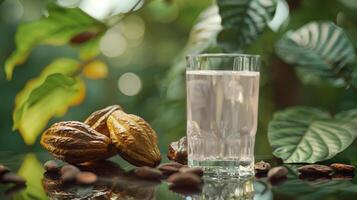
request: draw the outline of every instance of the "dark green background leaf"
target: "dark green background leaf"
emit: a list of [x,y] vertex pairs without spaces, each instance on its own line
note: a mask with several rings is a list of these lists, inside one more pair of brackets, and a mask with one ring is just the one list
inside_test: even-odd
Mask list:
[[297,30],[288,32],[277,42],[276,51],[277,55],[287,63],[297,66],[298,71],[303,81],[308,82],[317,82],[323,79],[329,79],[337,85],[346,85],[346,79],[348,80],[351,78],[341,78],[347,76],[351,76],[356,69],[352,64],[355,60],[355,52],[352,44],[342,29],[331,22],[311,22]]
[[218,42],[220,46],[224,49],[229,52],[236,51],[241,51],[248,45],[255,41],[266,27],[268,22],[272,19],[276,8],[276,1],[274,0],[216,0],[219,7],[219,12],[222,18],[223,29],[218,37]]

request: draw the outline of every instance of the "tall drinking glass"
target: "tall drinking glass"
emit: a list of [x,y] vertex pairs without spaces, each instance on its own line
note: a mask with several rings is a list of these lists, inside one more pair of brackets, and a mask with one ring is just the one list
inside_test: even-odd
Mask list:
[[257,127],[258,104],[259,88],[259,75],[260,57],[257,55],[233,54],[202,54],[187,56],[187,68],[186,72],[187,90],[187,130],[188,152],[188,166],[201,167],[205,170],[205,175],[216,177],[233,177],[242,178],[254,175],[254,146]]

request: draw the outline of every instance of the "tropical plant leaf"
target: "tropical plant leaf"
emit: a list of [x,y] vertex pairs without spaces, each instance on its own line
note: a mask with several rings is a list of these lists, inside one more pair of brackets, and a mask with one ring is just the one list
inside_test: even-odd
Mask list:
[[85,77],[96,80],[97,79],[101,79],[105,78],[108,74],[108,68],[107,64],[99,60],[95,60],[86,64],[83,68],[83,73]]
[[355,108],[353,109],[341,112],[336,114],[335,117],[337,119],[348,121],[349,120],[357,122],[357,108]]
[[19,129],[20,132],[26,144],[30,145],[34,143],[37,137],[46,126],[50,118],[51,118],[59,112],[63,111],[72,103],[73,99],[77,98],[80,93],[80,88],[78,80],[66,76],[62,74],[56,73],[48,76],[43,83],[31,92],[21,106],[16,108],[13,114],[14,126],[14,130]]
[[67,58],[60,58],[55,60],[44,69],[39,76],[27,82],[24,88],[18,93],[17,94],[15,100],[15,110],[22,106],[22,105],[26,100],[32,91],[43,83],[47,77],[48,76],[52,74],[59,73],[63,74],[64,75],[71,76],[78,71],[80,67],[80,63],[76,60]]
[[218,37],[218,44],[224,49],[229,52],[236,51],[241,51],[248,45],[255,41],[267,26],[273,17],[276,7],[276,0],[216,0],[219,7],[219,12],[222,19],[223,30],[220,33]]
[[16,49],[5,62],[5,70],[7,79],[11,79],[13,71],[16,65],[24,63],[32,49],[37,45],[43,44],[58,45],[66,44],[73,37],[83,32],[90,31],[98,34],[105,30],[105,25],[101,22],[91,17],[78,8],[65,8],[52,4],[48,8],[49,16],[41,18],[40,20],[20,25],[18,29],[15,37]]
[[79,58],[84,61],[90,60],[94,58],[98,55],[100,54],[99,41],[100,43],[101,35],[97,35],[96,38],[92,39],[89,41],[84,43],[79,46]]
[[42,165],[38,160],[35,154],[30,154],[26,155],[20,169],[19,168],[18,175],[26,179],[26,189],[16,194],[13,198],[14,200],[33,199],[48,199],[48,198],[43,188],[41,180],[45,171],[42,166]]
[[357,68],[350,64],[355,61],[355,52],[352,44],[342,29],[331,22],[311,22],[297,30],[287,32],[278,42],[276,46],[276,54],[287,63],[297,66],[298,71],[305,82],[315,82],[316,80],[329,78],[332,81],[343,83],[345,85],[350,83],[346,83],[346,78],[340,78],[342,77],[351,76],[356,69]]
[[189,39],[184,50],[180,54],[175,60],[174,65],[169,72],[165,80],[165,84],[166,88],[163,89],[167,92],[167,97],[172,100],[173,99],[179,99],[183,97],[184,90],[183,85],[184,78],[183,77],[185,70],[186,65],[184,57],[189,54],[198,54],[204,52],[213,46],[216,46],[216,38],[218,34],[222,29],[221,23],[221,19],[219,15],[217,6],[214,5],[209,7],[201,13],[198,18],[197,22],[193,27],[190,34]]
[[357,135],[357,124],[350,120],[334,119],[326,112],[315,108],[303,107],[295,107],[283,111],[277,112],[274,116],[273,120],[269,123],[268,134],[269,141],[275,156],[282,158],[285,163],[313,163],[329,159],[345,149],[353,142]]

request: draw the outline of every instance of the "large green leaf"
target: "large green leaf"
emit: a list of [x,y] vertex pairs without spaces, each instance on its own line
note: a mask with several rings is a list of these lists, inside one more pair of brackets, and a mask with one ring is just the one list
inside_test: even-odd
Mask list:
[[329,79],[339,84],[347,85],[346,80],[350,80],[356,71],[356,67],[350,64],[355,61],[355,54],[353,46],[347,36],[341,28],[330,22],[311,22],[297,30],[287,32],[278,42],[276,46],[276,52],[281,59],[290,64],[297,66],[303,81],[308,82],[315,82],[322,79]]
[[96,33],[102,32],[105,28],[104,24],[91,17],[78,8],[64,8],[51,4],[48,9],[49,15],[50,16],[41,18],[40,20],[20,25],[18,29],[15,37],[16,49],[5,62],[5,70],[7,78],[11,80],[13,71],[16,65],[24,63],[32,49],[37,45],[43,44],[62,45],[68,42],[73,37],[83,32],[88,31]]
[[282,159],[286,163],[313,163],[329,159],[345,149],[353,142],[357,135],[357,125],[354,121],[335,118],[330,117],[328,113],[314,108],[306,107],[295,107],[283,111],[277,112],[269,125],[268,132],[268,136],[270,144],[273,150],[274,155]]
[[55,60],[44,69],[39,76],[27,82],[24,88],[18,93],[17,94],[15,100],[15,110],[22,106],[22,105],[26,100],[32,91],[43,83],[47,77],[48,76],[52,74],[59,73],[69,76],[73,75],[74,73],[78,71],[80,67],[80,63],[76,60],[67,58],[60,58]]
[[70,106],[72,101],[80,95],[80,85],[79,81],[73,78],[68,77],[62,74],[57,73],[48,76],[43,83],[31,92],[21,106],[17,107],[13,114],[14,125],[14,129],[19,129],[21,134],[24,139],[25,143],[30,145],[34,143],[37,137],[46,126],[50,118],[51,118],[58,113],[66,109]]
[[230,52],[235,51],[241,51],[248,45],[255,41],[260,35],[267,26],[273,17],[276,7],[276,0],[216,0],[219,7],[219,12],[222,19],[223,30],[221,32],[218,37],[218,41],[219,45],[223,47],[226,51]]

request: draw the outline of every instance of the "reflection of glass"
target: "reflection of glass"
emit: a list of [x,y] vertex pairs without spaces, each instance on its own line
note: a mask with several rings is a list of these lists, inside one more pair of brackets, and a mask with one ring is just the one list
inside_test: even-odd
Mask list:
[[227,200],[225,199],[234,200],[253,200],[254,196],[254,187],[253,183],[255,179],[251,178],[250,179],[240,180],[213,180],[215,179],[206,180],[201,194],[199,195],[192,196],[192,199],[197,200]]
[[258,102],[259,88],[259,56],[254,55],[232,54],[201,54],[203,55],[188,56],[187,61],[188,65],[186,73],[187,83],[187,115],[188,165],[203,167],[206,174],[222,176],[239,177],[248,177],[254,174],[253,168],[254,162],[254,144],[257,125]]

